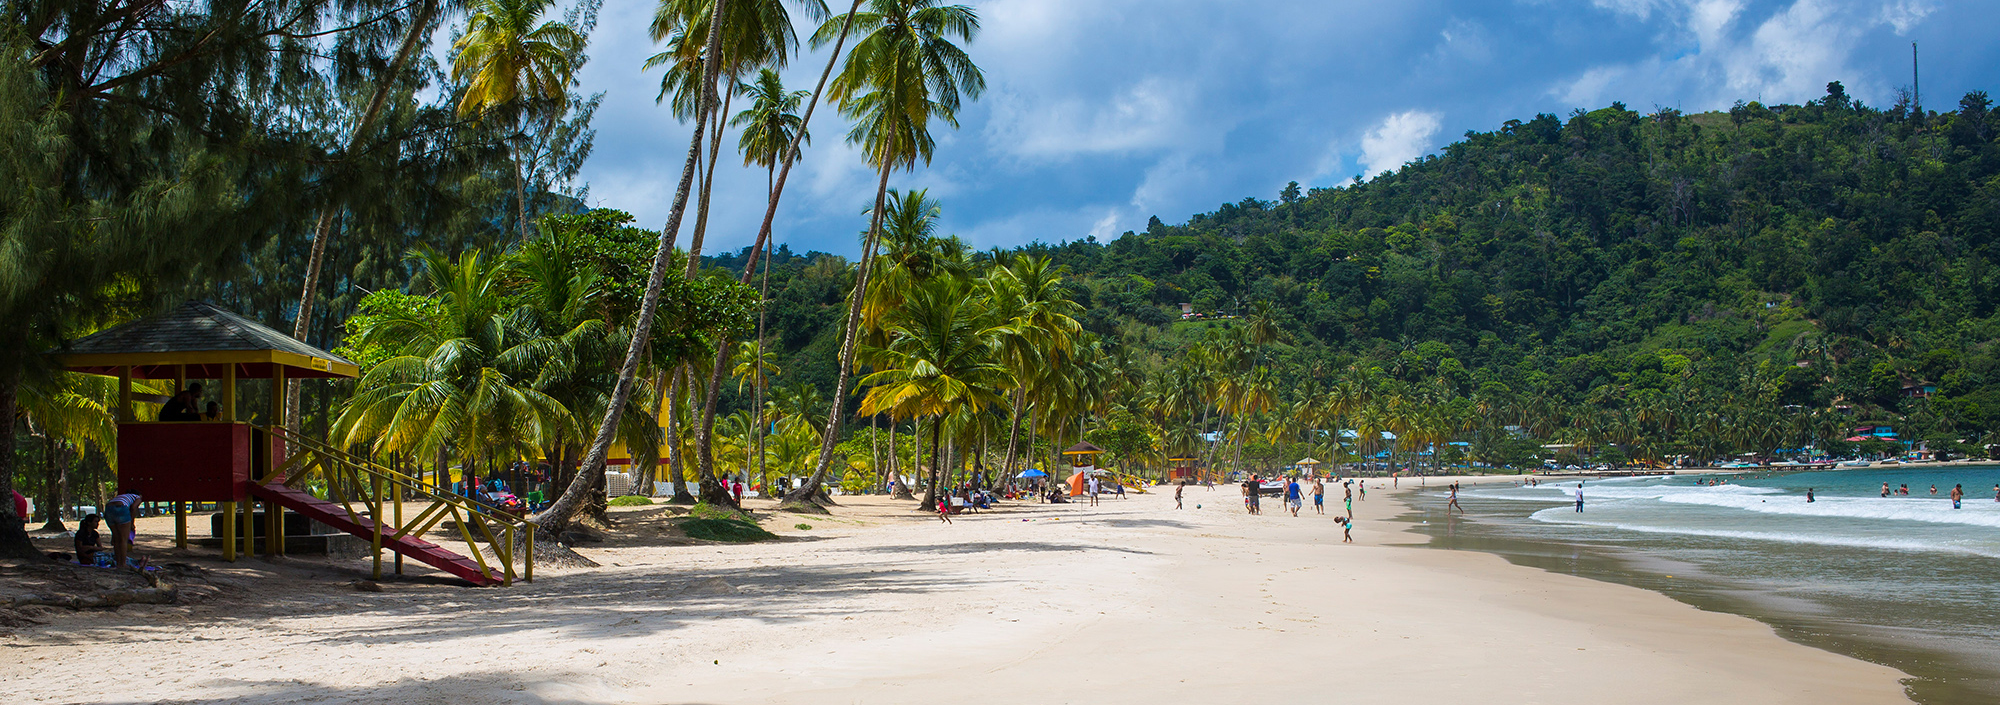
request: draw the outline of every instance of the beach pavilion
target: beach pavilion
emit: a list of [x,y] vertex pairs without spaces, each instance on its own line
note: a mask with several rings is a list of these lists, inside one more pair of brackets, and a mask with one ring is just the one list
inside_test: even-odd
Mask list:
[[1308,476],[1316,476],[1317,472],[1316,468],[1323,462],[1308,456],[1294,463],[1294,466],[1302,473]]
[[[133,321],[87,336],[48,354],[65,371],[119,378],[116,456],[119,491],[139,494],[144,502],[172,502],[176,518],[175,545],[187,548],[187,503],[217,503],[215,534],[228,561],[252,550],[256,536],[264,536],[266,556],[284,555],[286,534],[304,534],[304,518],[370,541],[379,578],[383,548],[396,553],[398,572],[405,555],[479,585],[510,584],[515,575],[514,536],[525,523],[492,514],[468,499],[434,491],[417,479],[286,429],[281,421],[290,380],[353,378],[360,374],[356,363],[307,344],[240,315],[203,302],[189,301],[166,313]],[[137,403],[166,405],[173,397],[134,392],[133,380],[172,380],[176,394],[188,389],[189,380],[210,380],[218,392],[214,419],[161,421],[155,408],[141,414]],[[446,518],[452,518],[474,557],[459,556],[419,537]],[[248,414],[238,407],[238,386],[243,380],[268,380],[268,402]],[[429,507],[405,523],[402,509],[404,493],[430,495]],[[488,566],[472,538],[477,528],[500,555],[498,570]],[[295,532],[286,530],[285,509],[301,517]],[[528,558],[532,553],[532,531],[524,535]],[[504,552],[492,525],[506,535]],[[525,576],[532,580],[532,562],[525,562]],[[255,520],[260,514],[265,528],[258,532]]]

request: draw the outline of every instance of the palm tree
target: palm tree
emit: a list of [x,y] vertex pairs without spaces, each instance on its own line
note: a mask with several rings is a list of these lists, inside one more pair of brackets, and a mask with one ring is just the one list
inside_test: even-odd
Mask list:
[[[992,341],[999,332],[982,319],[982,306],[970,296],[969,286],[946,276],[926,281],[914,290],[889,327],[893,342],[877,354],[877,370],[861,381],[871,388],[861,401],[860,415],[888,414],[893,418],[931,419],[932,480],[924,501],[926,507],[935,501],[937,475],[945,459],[940,452],[944,417],[963,410],[975,412],[1005,402],[998,392],[1010,382],[1008,371],[994,359]],[[829,452],[823,438],[817,472],[823,471]],[[832,438],[834,426],[830,425],[824,438]]]
[[[484,115],[500,108],[513,108],[516,119],[536,113],[543,117],[545,129],[567,109],[568,89],[575,81],[573,73],[580,64],[587,39],[575,27],[558,20],[540,21],[551,4],[550,0],[472,0],[466,31],[455,43],[451,80],[464,82],[466,87],[457,109],[461,115]],[[524,242],[528,236],[524,166],[516,159],[517,225]]]
[[[114,410],[118,397],[117,381],[112,377],[63,372],[49,378],[32,380],[21,385],[16,395],[18,412],[32,434],[41,436],[44,444],[45,477],[42,496],[46,514],[43,531],[64,531],[61,512],[69,496],[68,456],[71,448],[94,447],[102,452],[115,449],[117,439],[117,425]],[[25,522],[29,517],[18,517]]]
[[420,457],[451,457],[471,469],[477,460],[516,459],[536,452],[574,431],[569,409],[532,385],[553,343],[547,338],[525,336],[519,320],[510,315],[502,268],[469,251],[454,261],[427,249],[412,255],[420,276],[437,292],[429,305],[399,307],[381,311],[359,337],[358,345],[393,351],[393,355],[367,371],[334,425],[332,440],[344,447],[368,443],[376,453],[402,453]]
[[[677,233],[683,218],[701,150],[702,131],[699,125],[692,136],[666,224],[659,239],[649,271],[647,285],[631,328],[633,332],[596,434],[585,455],[579,473],[545,510],[534,517],[537,529],[550,540],[536,545],[559,546],[553,540],[567,528],[577,507],[591,487],[588,476],[601,473],[614,438],[624,419],[625,406],[638,384],[637,379],[641,361],[647,357],[648,344],[656,317],[669,266],[675,254],[671,233]],[[719,359],[712,367],[704,418],[712,418],[714,401],[724,366]],[[729,496],[707,475],[710,461],[703,455],[704,491],[719,499]],[[720,32],[710,32],[704,54],[713,55],[720,40]],[[704,66],[707,84],[714,85],[717,75],[717,66]],[[715,0],[713,22],[727,6],[728,0]],[[718,356],[728,349],[720,340],[716,345]],[[697,447],[705,445],[706,433],[697,438]]]
[[[709,134],[708,163],[702,178],[701,197],[697,206],[695,227],[690,240],[688,277],[694,276],[703,249],[715,171],[720,162],[721,124],[740,78],[756,68],[783,69],[798,43],[792,20],[782,0],[660,0],[650,29],[654,42],[665,41],[668,49],[647,59],[645,68],[666,65],[659,99],[670,100],[673,112],[678,119],[696,119]],[[733,89],[717,96],[715,82],[707,76],[711,56],[718,75],[726,78]],[[802,0],[801,5],[814,19],[824,19],[828,12],[820,0]],[[711,27],[720,27],[718,41],[709,42]]]
[[[983,73],[951,39],[971,40],[980,28],[976,13],[969,6],[942,6],[935,0],[869,0],[870,11],[852,14],[851,24],[865,33],[847,57],[845,67],[833,81],[830,95],[840,101],[842,113],[855,121],[847,142],[859,145],[879,173],[877,194],[845,326],[833,399],[845,398],[854,362],[855,342],[861,309],[866,300],[873,259],[881,231],[889,174],[898,169],[913,169],[919,159],[928,164],[934,144],[928,128],[934,117],[955,128],[963,96],[976,98],[984,89]],[[811,485],[824,476],[831,461],[840,423],[839,404],[832,409]],[[817,48],[832,39],[836,26],[828,21],[815,34],[811,43]],[[838,31],[843,37],[848,30],[844,24]]]

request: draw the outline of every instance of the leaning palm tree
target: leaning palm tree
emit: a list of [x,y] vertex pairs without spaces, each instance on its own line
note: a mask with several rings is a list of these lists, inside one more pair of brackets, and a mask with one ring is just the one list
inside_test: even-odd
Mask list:
[[[742,76],[761,67],[783,69],[797,46],[797,38],[785,0],[729,0],[726,5],[716,0],[660,0],[651,27],[652,40],[666,43],[666,50],[646,59],[645,68],[665,66],[659,99],[670,103],[676,118],[697,120],[709,134],[708,163],[704,170],[694,229],[690,237],[688,277],[694,276],[703,249],[715,171],[720,162],[722,125],[735,89],[717,95],[715,83],[707,78],[710,65],[734,87]],[[802,0],[803,9],[814,19],[824,19],[828,12],[821,0]],[[717,28],[717,41],[710,42],[711,28]]]
[[[465,33],[455,43],[451,79],[467,85],[457,107],[460,115],[482,115],[508,108],[517,120],[540,116],[546,129],[567,110],[568,89],[575,83],[574,73],[582,61],[586,38],[577,28],[558,20],[541,21],[552,0],[473,0]],[[525,166],[518,157],[524,135],[517,135],[515,176],[517,225],[523,240],[527,239],[530,225],[527,216]]]
[[[567,528],[577,508],[591,488],[590,475],[602,472],[613,440],[624,419],[625,406],[639,384],[637,379],[641,361],[646,358],[650,336],[657,315],[659,301],[675,251],[671,234],[677,232],[683,218],[701,150],[703,135],[699,125],[692,136],[666,224],[658,241],[649,272],[647,285],[631,328],[632,334],[595,435],[585,455],[578,474],[545,510],[533,518],[538,531],[555,540]],[[728,496],[710,478],[704,477],[704,489],[719,498]],[[721,33],[712,31],[708,36],[706,54],[714,55]],[[716,65],[704,67],[707,83],[713,86],[718,75]],[[726,9],[729,0],[716,0],[711,23]],[[712,380],[718,380],[724,366],[719,360],[712,368]],[[552,551],[560,545],[550,541],[536,544]],[[563,557],[578,562],[588,562],[573,553]],[[727,349],[726,345],[717,343],[718,354]],[[718,385],[711,382],[709,400]],[[712,414],[712,400],[705,411]]]
[[[869,0],[870,11],[852,14],[851,25],[863,31],[829,93],[841,102],[842,112],[856,123],[847,136],[849,143],[860,145],[879,175],[877,194],[846,319],[833,400],[845,398],[852,369],[861,308],[865,304],[876,246],[880,236],[889,175],[896,170],[913,169],[918,161],[929,162],[934,146],[929,123],[934,117],[955,128],[964,96],[976,98],[985,88],[982,72],[952,39],[970,41],[980,28],[976,12],[963,5],[942,6],[935,0]],[[812,476],[794,495],[801,500],[815,495],[831,463],[841,421],[841,405],[835,404],[829,415],[826,432]],[[816,48],[838,35],[844,37],[849,28],[829,21],[821,26],[811,41]]]

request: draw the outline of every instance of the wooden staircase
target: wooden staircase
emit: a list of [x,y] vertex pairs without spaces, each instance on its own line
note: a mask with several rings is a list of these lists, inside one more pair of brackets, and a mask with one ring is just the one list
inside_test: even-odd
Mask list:
[[[280,428],[259,428],[282,439],[290,454],[280,466],[248,484],[249,495],[291,510],[333,528],[370,541],[375,554],[375,577],[381,577],[381,551],[387,550],[431,566],[481,587],[510,585],[517,576],[532,582],[534,525],[472,499],[426,484],[422,480]],[[467,548],[463,555],[421,537],[449,517]],[[428,507],[404,521],[401,510],[406,498],[428,500]],[[481,548],[480,537],[498,559],[490,564]],[[328,497],[319,497],[304,487],[316,483]]]

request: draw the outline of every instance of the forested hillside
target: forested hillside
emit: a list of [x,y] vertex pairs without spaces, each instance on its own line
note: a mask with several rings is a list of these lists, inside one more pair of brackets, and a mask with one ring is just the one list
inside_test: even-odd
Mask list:
[[[2000,419],[1996,260],[1996,226],[2000,226],[2000,125],[1983,93],[1972,93],[1949,114],[1863,106],[1835,83],[1824,98],[1798,107],[1739,104],[1725,113],[1634,112],[1619,104],[1562,118],[1546,114],[1472,134],[1431,156],[1365,182],[1302,193],[1291,183],[1274,202],[1250,197],[1173,226],[1154,218],[1144,233],[1020,248],[1065,266],[1084,328],[1129,351],[1154,373],[1181,362],[1191,346],[1262,317],[1281,331],[1266,351],[1281,404],[1363,377],[1366,387],[1420,391],[1432,405],[1460,405],[1487,422],[1506,421],[1590,447],[1651,435],[1663,451],[1771,449],[1848,435],[1847,426],[1870,422],[1914,425],[1899,436],[1945,443],[1982,438]],[[815,377],[831,377],[830,363],[845,282],[840,268],[792,258],[773,271],[775,341]],[[1708,449],[1675,448],[1675,426],[1705,426],[1722,439]],[[1182,302],[1209,320],[1182,322]]]

